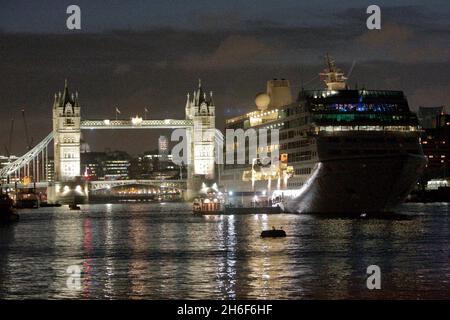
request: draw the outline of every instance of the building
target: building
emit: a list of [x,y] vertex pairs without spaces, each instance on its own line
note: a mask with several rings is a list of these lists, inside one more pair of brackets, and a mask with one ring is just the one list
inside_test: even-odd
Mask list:
[[130,161],[129,171],[129,175],[130,179],[137,179],[135,180],[142,179],[147,179],[149,175],[146,175],[147,170],[142,156],[133,157]]
[[104,177],[102,163],[106,160],[107,156],[105,152],[85,152],[81,154],[81,169],[83,177],[87,180],[99,180]]
[[421,141],[423,151],[427,158],[428,162],[424,177],[426,181],[435,178],[444,178],[449,176],[448,168],[450,153],[450,114],[446,114],[442,112],[435,116],[433,123],[436,127],[430,128],[424,130]]
[[53,120],[54,142],[55,177],[56,181],[69,181],[80,175],[80,144],[81,128],[80,105],[78,99],[78,93],[70,93],[68,88],[67,79],[63,93],[55,94],[53,106]]
[[131,158],[125,151],[109,151],[107,152],[91,152],[81,153],[81,169],[86,180],[123,180],[130,179],[129,169],[131,162]]
[[154,151],[145,153],[136,157],[132,157],[123,151],[91,152],[81,153],[81,168],[83,177],[87,180],[93,181],[102,180],[119,180],[136,179],[134,180],[146,179],[150,180],[154,179],[158,180],[165,179],[179,179],[187,176],[185,167],[181,168],[172,162],[172,155],[168,154],[166,162],[158,149]]
[[438,122],[438,116],[442,114],[446,114],[446,110],[445,106],[433,107],[424,107],[420,106],[418,112],[418,116],[419,122],[422,128],[426,129],[430,129],[435,128],[439,125]]
[[[0,155],[0,169],[1,169],[9,165],[13,162],[18,159],[18,157],[13,155],[9,156],[6,156]],[[3,182],[8,182],[6,181],[6,177]]]
[[46,165],[46,178],[48,182],[53,182],[55,181],[55,177],[54,175],[55,171],[54,160],[52,159],[48,159],[48,161]]
[[122,151],[116,151],[107,153],[107,157],[101,164],[103,172],[103,180],[124,180],[129,179],[129,170],[131,158],[126,152]]
[[203,176],[207,179],[214,179],[215,171],[215,153],[215,106],[212,92],[207,95],[202,86],[201,80],[199,80],[198,88],[193,93],[192,100],[188,93],[185,110],[186,114],[186,119],[192,120],[194,128],[192,134],[194,162],[194,174],[198,176]]
[[163,135],[161,135],[158,140],[158,154],[161,155],[161,161],[166,161],[168,160],[167,157],[169,153],[169,142],[167,137]]
[[161,155],[160,150],[156,151],[150,152],[145,152],[142,157],[144,162],[149,173],[150,179],[179,179],[183,177],[186,178],[186,167],[181,168],[172,161],[173,158],[171,154]]

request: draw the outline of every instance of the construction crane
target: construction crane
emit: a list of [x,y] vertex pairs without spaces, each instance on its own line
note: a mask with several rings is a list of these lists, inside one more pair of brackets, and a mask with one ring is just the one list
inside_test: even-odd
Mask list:
[[28,128],[25,114],[25,110],[23,108],[22,110],[22,115],[24,126],[25,136],[26,140],[27,150],[31,150],[32,148],[33,140],[31,137],[31,141],[28,132]]
[[5,145],[6,157],[7,155],[8,159],[10,158],[12,151],[12,139],[14,127],[14,119],[11,119],[10,131],[9,134],[8,145]]

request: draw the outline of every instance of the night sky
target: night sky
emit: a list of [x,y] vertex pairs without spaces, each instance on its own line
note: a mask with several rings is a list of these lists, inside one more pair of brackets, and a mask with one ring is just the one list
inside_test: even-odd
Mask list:
[[[68,78],[70,89],[79,91],[83,118],[114,118],[114,109],[118,105],[124,119],[143,111],[148,106],[152,118],[183,118],[187,91],[193,90],[201,77],[207,90],[213,90],[218,113],[217,126],[222,127],[223,119],[252,109],[255,94],[265,89],[266,80],[273,78],[286,78],[291,80],[294,96],[302,82],[310,89],[323,87],[315,75],[323,69],[323,57],[328,51],[345,72],[356,62],[348,84],[371,89],[404,90],[414,111],[420,106],[450,105],[450,1],[289,1],[233,1],[173,1],[95,1],[91,0],[61,1],[0,1],[0,154],[7,143],[11,118],[16,119],[13,153],[22,154],[26,148],[20,109],[25,109],[34,142],[39,141],[51,131],[51,108],[54,92],[63,89],[64,79]],[[121,149],[134,154],[156,148],[159,131],[96,131],[83,133],[92,150]],[[82,27],[80,31],[66,30],[66,7],[75,3],[81,7]],[[366,29],[366,7],[377,3],[382,9],[382,30]]]

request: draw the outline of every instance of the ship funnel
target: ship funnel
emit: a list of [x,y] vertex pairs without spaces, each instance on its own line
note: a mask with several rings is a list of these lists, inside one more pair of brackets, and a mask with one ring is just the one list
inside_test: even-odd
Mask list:
[[289,80],[284,79],[275,79],[267,81],[267,93],[270,97],[270,101],[269,108],[278,108],[292,103],[292,97]]

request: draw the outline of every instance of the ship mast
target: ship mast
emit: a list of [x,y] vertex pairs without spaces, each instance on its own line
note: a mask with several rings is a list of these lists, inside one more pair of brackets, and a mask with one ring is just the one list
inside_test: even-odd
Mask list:
[[328,52],[325,58],[326,66],[325,70],[319,74],[321,78],[325,83],[327,87],[327,90],[344,90],[347,88],[346,83],[347,79],[342,71],[336,67],[335,61],[330,57]]

